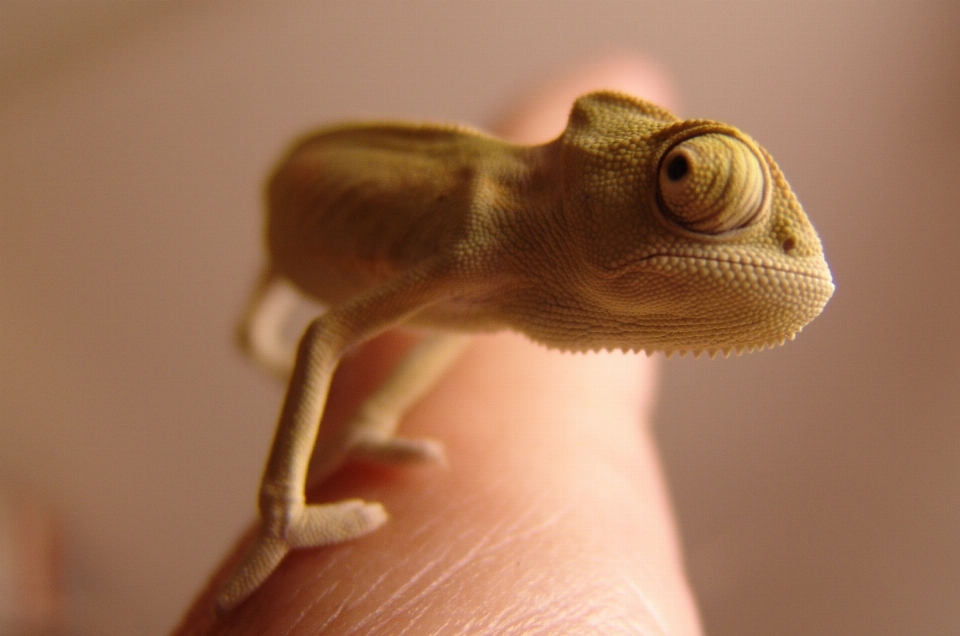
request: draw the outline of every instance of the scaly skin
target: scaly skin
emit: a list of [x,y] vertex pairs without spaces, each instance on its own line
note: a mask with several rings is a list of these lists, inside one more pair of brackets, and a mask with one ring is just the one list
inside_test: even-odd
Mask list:
[[250,354],[280,374],[287,355],[272,332],[280,325],[270,288],[286,280],[331,308],[309,325],[300,343],[260,494],[261,530],[252,550],[217,598],[218,610],[227,612],[254,591],[290,549],[342,542],[372,531],[387,519],[382,506],[357,500],[308,507],[303,500],[306,474],[332,374],[344,350],[396,324],[425,325],[442,333],[426,339],[357,414],[342,436],[318,452],[324,475],[352,457],[392,463],[442,459],[442,446],[434,441],[395,436],[401,414],[432,385],[462,347],[464,333],[513,329],[551,347],[576,351],[607,349],[708,353],[750,350],[784,342],[820,313],[834,289],[820,241],[772,158],[748,137],[732,127],[709,121],[682,121],[654,105],[624,94],[600,91],[577,99],[562,137],[538,147],[517,146],[464,128],[386,124],[343,126],[324,130],[299,142],[275,171],[268,188],[270,268],[247,317]]

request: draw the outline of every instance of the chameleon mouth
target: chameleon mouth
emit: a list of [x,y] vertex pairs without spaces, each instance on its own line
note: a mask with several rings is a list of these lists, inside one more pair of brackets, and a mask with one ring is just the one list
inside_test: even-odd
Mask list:
[[[660,251],[624,259],[595,272],[602,278],[589,287],[589,295],[576,306],[567,306],[565,312],[550,314],[550,320],[524,333],[548,346],[575,351],[612,350],[658,352],[668,354],[727,355],[771,348],[790,340],[821,312],[834,292],[833,280],[822,256],[798,257],[776,255],[747,257],[718,250],[676,253]],[[537,308],[521,311],[527,319],[543,307],[539,302]],[[565,325],[561,333],[556,329],[558,321]]]
[[[702,274],[713,275],[721,274],[732,281],[738,279],[745,281],[751,278],[750,273],[763,272],[771,274],[777,279],[785,279],[800,277],[819,284],[833,286],[833,279],[824,261],[819,258],[814,267],[793,267],[767,259],[745,258],[741,256],[732,256],[672,253],[661,252],[647,255],[640,258],[630,259],[630,264],[659,267],[664,270],[675,270],[682,271],[691,267],[695,270],[703,270]],[[622,271],[621,267],[616,267],[617,271]]]
[[[749,256],[713,251],[712,252],[674,253],[660,251],[632,259],[620,270],[620,274],[643,271],[691,284],[686,293],[689,305],[658,315],[659,324],[647,335],[649,341],[634,349],[661,351],[669,355],[691,353],[696,356],[739,353],[772,347],[790,340],[821,312],[835,291],[831,274],[822,256],[796,257],[777,254]],[[670,324],[675,328],[663,330],[664,324]]]

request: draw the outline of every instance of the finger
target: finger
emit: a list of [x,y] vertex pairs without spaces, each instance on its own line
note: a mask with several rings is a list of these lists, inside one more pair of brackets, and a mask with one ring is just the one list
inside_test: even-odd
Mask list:
[[58,516],[48,501],[33,488],[0,473],[0,633],[48,634],[59,633],[63,628],[64,611],[62,541]]
[[642,97],[669,109],[676,108],[676,100],[672,86],[658,66],[651,61],[630,53],[620,53],[584,66],[547,83],[525,95],[512,106],[509,112],[500,118],[494,129],[499,135],[520,143],[531,144],[547,142],[559,135],[565,127],[571,104],[579,96],[594,90],[613,89]]

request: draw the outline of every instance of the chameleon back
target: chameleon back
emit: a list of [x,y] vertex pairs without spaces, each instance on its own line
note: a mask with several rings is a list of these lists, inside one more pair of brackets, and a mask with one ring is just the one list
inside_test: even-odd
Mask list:
[[268,246],[274,266],[309,294],[328,303],[338,303],[426,261],[449,248],[465,235],[477,170],[485,157],[510,145],[463,128],[424,125],[376,124],[324,129],[296,145],[274,173],[268,185]]

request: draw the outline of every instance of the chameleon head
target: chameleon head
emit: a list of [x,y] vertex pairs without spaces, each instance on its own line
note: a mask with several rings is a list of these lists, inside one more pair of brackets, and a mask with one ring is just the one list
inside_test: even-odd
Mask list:
[[[567,309],[550,308],[550,312],[565,311],[564,329],[577,334],[561,333],[539,320],[524,330],[537,340],[566,349],[612,348],[657,351],[740,351],[783,343],[819,314],[835,289],[818,237],[773,159],[751,139],[731,126],[703,120],[682,121],[660,108],[627,95],[601,91],[580,98],[574,106],[562,143],[563,199],[562,223],[568,237],[562,258],[568,263],[547,285],[546,299],[566,298]],[[569,267],[571,257],[579,266]]]

